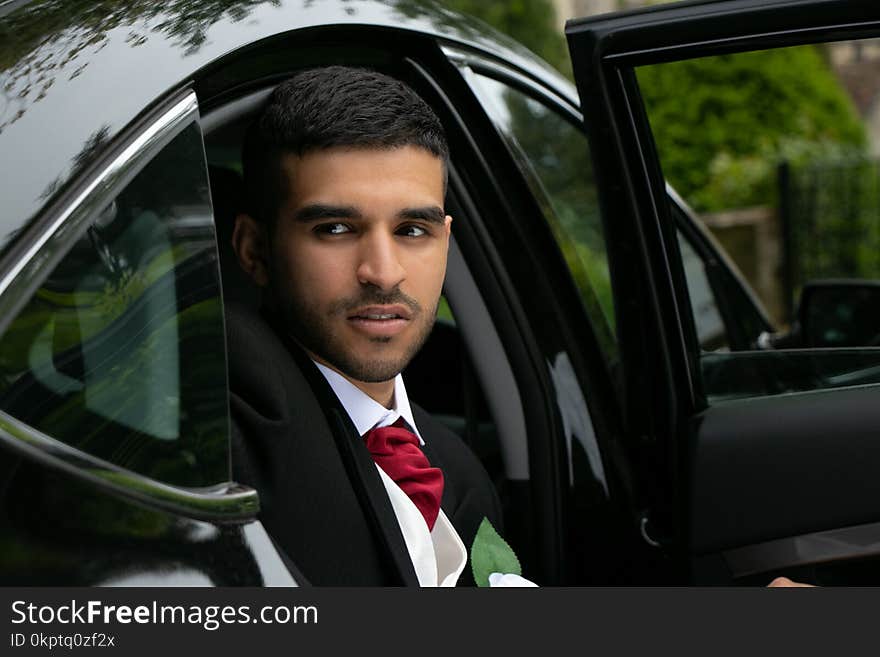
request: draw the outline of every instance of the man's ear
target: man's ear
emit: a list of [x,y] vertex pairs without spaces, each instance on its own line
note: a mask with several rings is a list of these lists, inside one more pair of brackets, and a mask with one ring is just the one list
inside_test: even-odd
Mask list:
[[269,272],[268,259],[269,255],[268,242],[265,226],[247,214],[237,214],[232,237],[232,245],[241,267],[259,287],[265,287],[269,281]]

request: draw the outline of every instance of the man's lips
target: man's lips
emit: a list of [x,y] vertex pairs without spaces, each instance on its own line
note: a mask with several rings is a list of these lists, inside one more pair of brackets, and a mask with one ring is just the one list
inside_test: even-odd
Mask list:
[[412,316],[410,309],[403,305],[399,304],[393,305],[373,305],[360,308],[348,314],[349,319],[365,319],[383,321],[398,319],[409,320]]
[[407,325],[411,319],[413,313],[404,305],[391,305],[389,306],[369,306],[358,309],[348,315],[349,324],[358,331],[366,334],[371,337],[391,337],[402,331]]

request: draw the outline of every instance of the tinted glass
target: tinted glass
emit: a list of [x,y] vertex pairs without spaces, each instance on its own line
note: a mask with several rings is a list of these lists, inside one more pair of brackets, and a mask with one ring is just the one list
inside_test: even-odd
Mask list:
[[705,264],[698,254],[683,235],[679,231],[678,236],[679,247],[682,257],[686,276],[687,284],[693,310],[696,332],[702,349],[709,351],[728,348],[729,344],[725,327],[710,283]]
[[604,352],[609,361],[616,359],[616,344],[614,336],[614,309],[605,242],[587,138],[575,125],[557,111],[511,86],[488,77],[476,74],[476,90],[491,117],[511,146],[535,195],[545,208],[545,214],[578,288],[585,308],[594,326]]
[[49,274],[0,339],[0,409],[59,440],[131,470],[173,484],[189,486],[211,485],[228,479],[228,424],[225,353],[214,235],[201,135],[196,123],[189,124],[88,222],[88,227]]

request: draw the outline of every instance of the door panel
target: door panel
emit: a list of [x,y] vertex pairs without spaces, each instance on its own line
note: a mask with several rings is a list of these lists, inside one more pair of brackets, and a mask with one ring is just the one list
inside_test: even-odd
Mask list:
[[[699,289],[688,276],[699,269],[685,267],[665,191],[662,168],[669,151],[655,144],[660,117],[645,109],[636,68],[707,57],[880,35],[880,8],[874,3],[831,1],[730,1],[670,5],[570,22],[566,30],[593,155],[603,217],[610,240],[609,255],[629,413],[637,416],[628,427],[642,459],[655,466],[653,474],[641,470],[641,483],[649,492],[650,513],[667,550],[689,558],[693,580],[721,583],[733,578],[775,573],[793,566],[874,556],[872,527],[880,520],[880,485],[875,483],[880,449],[875,430],[880,387],[875,382],[880,349],[873,345],[860,349],[758,349],[782,345],[750,335],[739,352],[727,345],[715,353],[700,343],[688,289]],[[699,112],[683,132],[712,131]],[[690,93],[671,83],[660,89],[662,94]],[[733,86],[750,84],[748,77],[731,80]],[[693,167],[710,167],[712,163],[695,159]],[[724,103],[720,94],[711,102]]]
[[877,388],[867,387],[836,391],[826,391],[771,398],[733,401],[708,408],[695,417],[689,477],[694,493],[690,500],[689,550],[700,554],[777,539],[880,521],[880,444],[876,429],[880,420]]

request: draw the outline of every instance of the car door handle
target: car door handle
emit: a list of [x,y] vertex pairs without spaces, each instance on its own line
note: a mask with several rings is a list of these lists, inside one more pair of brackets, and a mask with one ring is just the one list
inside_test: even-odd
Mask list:
[[258,493],[252,488],[230,481],[206,487],[191,488],[171,485],[131,471],[77,449],[39,431],[0,410],[0,442],[24,456],[147,506],[198,520],[220,523],[243,523],[255,519],[260,507]]

